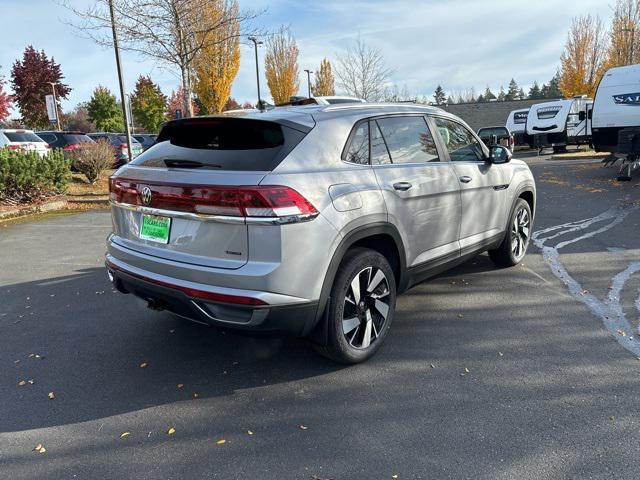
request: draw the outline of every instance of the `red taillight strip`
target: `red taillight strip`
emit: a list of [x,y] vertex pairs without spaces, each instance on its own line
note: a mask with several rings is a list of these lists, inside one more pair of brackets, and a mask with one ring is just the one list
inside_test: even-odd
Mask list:
[[201,290],[188,287],[184,287],[143,276],[121,268],[106,260],[105,263],[107,268],[112,270],[117,271],[155,285],[180,291],[190,297],[210,301],[251,306],[262,306],[269,304],[257,298],[216,293]]

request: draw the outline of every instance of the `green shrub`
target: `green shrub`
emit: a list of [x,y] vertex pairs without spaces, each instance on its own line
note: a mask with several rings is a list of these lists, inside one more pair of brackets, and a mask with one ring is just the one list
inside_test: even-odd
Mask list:
[[0,201],[12,203],[27,203],[64,192],[71,178],[70,161],[65,159],[61,151],[53,151],[43,158],[36,152],[13,151],[3,148],[0,151]]

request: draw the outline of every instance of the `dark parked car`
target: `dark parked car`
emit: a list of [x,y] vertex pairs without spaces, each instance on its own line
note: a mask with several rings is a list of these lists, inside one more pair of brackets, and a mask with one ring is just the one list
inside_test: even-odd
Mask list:
[[507,147],[512,152],[514,151],[515,141],[514,136],[506,127],[500,126],[495,126],[493,127],[486,127],[479,129],[477,133],[481,140],[489,147],[493,145],[501,145]]
[[84,133],[76,131],[40,131],[36,134],[41,138],[53,149],[61,149],[66,153],[64,154],[71,153],[78,148],[81,143],[85,142],[89,142],[93,143],[93,140]]
[[157,135],[155,134],[137,134],[132,136],[142,145],[144,151],[145,151],[156,143]]
[[[114,148],[117,165],[120,166],[128,162],[128,151],[126,135],[119,133],[98,132],[94,133],[88,133],[87,135],[94,140],[104,139],[110,142],[110,143]],[[135,158],[142,153],[143,149],[142,145],[133,137],[131,138],[132,146],[132,158]]]

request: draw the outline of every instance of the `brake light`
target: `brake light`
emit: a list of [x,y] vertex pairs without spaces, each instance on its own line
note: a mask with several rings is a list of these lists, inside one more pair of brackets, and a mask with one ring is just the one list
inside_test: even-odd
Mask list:
[[79,148],[79,144],[69,144],[64,147],[63,146],[63,151],[73,151],[78,149]]
[[11,150],[18,150],[22,149],[22,147],[21,145],[11,144],[9,146],[8,144],[8,149]]
[[[318,214],[316,208],[296,190],[285,186],[211,186],[156,183],[152,184],[121,178],[110,178],[110,199],[115,202],[190,213],[244,217],[276,218],[295,217],[299,220],[315,218]],[[142,191],[146,186],[151,190],[151,199],[147,205],[142,202]]]
[[123,152],[128,151],[128,147],[127,144],[120,144],[118,148]]

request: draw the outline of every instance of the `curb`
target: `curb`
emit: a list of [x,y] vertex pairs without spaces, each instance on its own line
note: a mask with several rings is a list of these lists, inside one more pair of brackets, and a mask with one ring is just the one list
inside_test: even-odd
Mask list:
[[549,160],[561,161],[559,160],[583,160],[587,161],[592,160],[601,160],[609,156],[609,154],[591,155],[574,155],[562,156],[563,154],[559,155],[552,155]]
[[68,196],[36,205],[32,205],[21,207],[17,207],[14,209],[0,212],[0,223],[6,221],[30,216],[62,209],[69,204],[86,204],[107,205],[109,201],[109,197],[105,195],[103,196],[90,195],[88,196]]

